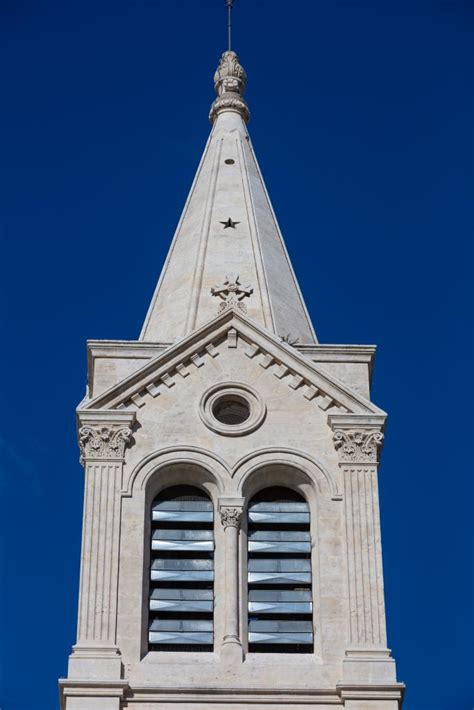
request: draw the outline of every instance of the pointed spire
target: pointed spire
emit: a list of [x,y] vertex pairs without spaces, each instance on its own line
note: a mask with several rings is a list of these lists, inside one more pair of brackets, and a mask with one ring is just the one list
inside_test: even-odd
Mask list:
[[213,127],[187,200],[139,339],[154,342],[173,342],[190,333],[229,307],[237,307],[261,325],[282,338],[289,338],[300,343],[316,343],[316,337],[302,298],[250,140],[246,125],[249,118],[249,110],[244,98],[247,76],[235,52],[229,50],[223,53],[214,78],[214,84],[217,97],[211,107],[210,116]]

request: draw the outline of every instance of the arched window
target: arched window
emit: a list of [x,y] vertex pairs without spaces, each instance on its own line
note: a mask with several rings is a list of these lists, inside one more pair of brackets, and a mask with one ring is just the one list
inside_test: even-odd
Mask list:
[[212,502],[202,490],[188,486],[176,486],[165,490],[156,497],[152,505],[151,538],[151,554],[149,624],[149,649],[155,651],[213,651],[214,572],[214,538],[213,525],[214,519]]
[[262,490],[250,502],[248,508],[248,639],[250,652],[313,652],[312,590],[310,520],[309,506],[301,496],[289,489],[275,487]]

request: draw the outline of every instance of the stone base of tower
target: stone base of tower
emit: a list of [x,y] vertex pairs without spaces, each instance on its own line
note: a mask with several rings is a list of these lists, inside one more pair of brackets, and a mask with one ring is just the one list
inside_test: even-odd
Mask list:
[[281,691],[273,691],[266,689],[196,689],[189,691],[143,687],[130,687],[127,682],[86,682],[64,680],[60,682],[61,710],[167,710],[235,710],[236,706],[241,710],[266,710],[270,707],[274,710],[302,710],[309,707],[319,710],[400,710],[403,696],[404,685],[396,683],[383,685],[343,684],[331,689],[288,689]]
[[[70,678],[59,681],[61,710],[236,710],[268,710],[305,710],[309,707],[324,710],[401,710],[405,685],[396,681],[395,663],[388,650],[370,650],[356,649],[348,650],[342,663],[342,681],[331,685],[329,677],[323,682],[324,673],[312,663],[291,664],[278,670],[274,666],[256,665],[241,657],[235,657],[232,664],[225,653],[217,664],[202,661],[201,670],[194,667],[190,678],[186,666],[159,664],[140,677],[133,673],[124,679],[125,668],[120,663],[120,668],[110,666],[110,648],[100,656],[95,648],[95,662],[91,655],[93,651],[75,647],[69,666]],[[219,678],[221,683],[213,683],[213,678]],[[257,673],[259,684],[254,681]],[[294,675],[297,667],[298,678]]]

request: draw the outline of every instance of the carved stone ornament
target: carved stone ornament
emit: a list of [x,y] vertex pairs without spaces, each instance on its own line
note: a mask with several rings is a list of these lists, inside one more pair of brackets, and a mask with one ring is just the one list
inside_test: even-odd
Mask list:
[[221,507],[220,512],[221,522],[224,528],[231,527],[240,528],[241,521],[242,515],[242,509],[235,507]]
[[226,276],[224,283],[222,285],[211,288],[211,294],[222,299],[218,309],[218,315],[231,308],[236,308],[244,313],[248,313],[245,304],[241,302],[245,298],[250,296],[253,292],[253,288],[249,286],[243,287],[239,280],[239,276],[233,277]]
[[239,62],[237,54],[230,50],[223,53],[218,67],[214,76],[214,86],[217,96],[211,107],[209,118],[213,122],[218,114],[223,110],[228,109],[234,110],[240,113],[246,122],[249,120],[250,115],[248,107],[244,99],[242,98],[245,90],[247,79],[245,71]]
[[127,427],[112,428],[107,426],[96,427],[84,426],[79,429],[79,445],[81,453],[81,463],[87,458],[116,459],[123,458],[126,445],[130,440],[132,433],[131,429]]
[[376,463],[378,459],[378,451],[383,441],[383,435],[380,431],[374,430],[370,431],[344,430],[339,429],[334,432],[333,439],[335,447],[339,454],[340,463]]

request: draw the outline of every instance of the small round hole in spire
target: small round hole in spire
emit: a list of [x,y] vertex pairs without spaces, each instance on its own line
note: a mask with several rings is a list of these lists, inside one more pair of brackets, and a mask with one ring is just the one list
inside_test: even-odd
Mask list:
[[226,165],[231,165],[235,164],[235,160],[230,158],[224,161]]

